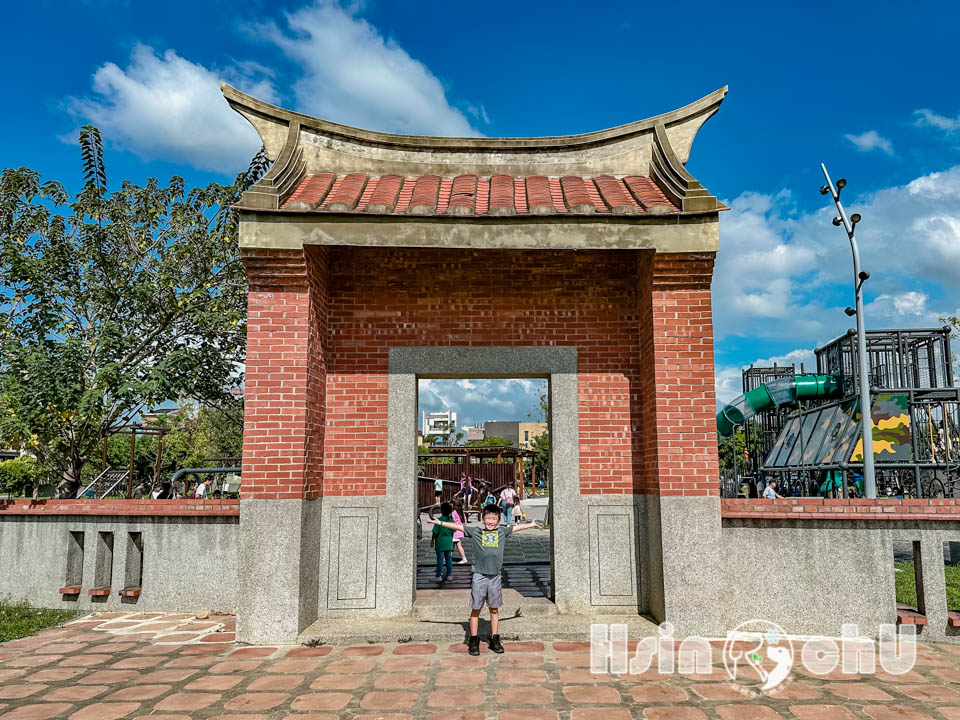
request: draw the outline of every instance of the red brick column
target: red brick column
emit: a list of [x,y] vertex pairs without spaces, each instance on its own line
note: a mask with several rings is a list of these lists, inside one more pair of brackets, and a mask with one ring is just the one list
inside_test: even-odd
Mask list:
[[662,496],[719,496],[719,477],[716,435],[713,336],[710,284],[715,254],[709,253],[645,254],[640,267],[641,427],[644,460],[636,492]]
[[328,325],[327,308],[327,255],[324,248],[308,248],[303,251],[256,250],[245,254],[243,258],[249,286],[242,494],[245,499],[310,499],[321,494]]

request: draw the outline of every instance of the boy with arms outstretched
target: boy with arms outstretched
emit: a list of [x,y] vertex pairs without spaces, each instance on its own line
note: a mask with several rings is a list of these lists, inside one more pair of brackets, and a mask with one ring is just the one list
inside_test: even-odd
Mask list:
[[504,649],[499,636],[499,609],[502,604],[502,589],[501,574],[505,541],[512,533],[540,526],[536,521],[510,526],[500,526],[500,508],[495,505],[486,505],[482,511],[482,528],[431,519],[430,522],[446,528],[463,532],[471,550],[468,556],[472,559],[471,612],[469,622],[470,634],[468,649],[469,655],[479,655],[479,642],[478,631],[479,617],[485,602],[489,606],[491,629],[489,648],[496,653],[503,653]]

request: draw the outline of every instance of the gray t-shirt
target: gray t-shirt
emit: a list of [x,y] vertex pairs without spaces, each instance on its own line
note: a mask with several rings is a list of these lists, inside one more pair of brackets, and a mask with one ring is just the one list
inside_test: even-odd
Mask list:
[[479,526],[468,526],[464,527],[464,533],[471,543],[472,572],[488,575],[495,575],[500,574],[503,562],[503,551],[506,540],[513,531],[513,527],[502,525],[491,531]]

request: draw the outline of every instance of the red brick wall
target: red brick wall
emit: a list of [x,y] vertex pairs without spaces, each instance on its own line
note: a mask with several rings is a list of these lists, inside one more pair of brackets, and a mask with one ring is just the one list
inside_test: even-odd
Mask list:
[[239,516],[239,501],[231,499],[207,499],[200,500],[185,499],[173,500],[128,500],[124,499],[88,500],[0,500],[0,517],[10,515],[65,515],[108,516]]
[[585,494],[647,492],[706,495],[717,493],[710,294],[713,254],[654,257],[652,251],[478,251],[334,247],[295,252],[259,251],[245,257],[250,286],[244,472],[244,497],[277,498],[386,493],[387,381],[388,348],[403,346],[576,346],[579,361],[580,489]]
[[329,306],[330,328],[325,449],[324,495],[382,494],[386,491],[387,369],[389,346],[577,346],[579,373],[581,491],[585,493],[633,493],[639,448],[636,419],[639,406],[639,346],[637,256],[635,252],[484,251],[365,248],[333,248],[331,253]]
[[326,359],[324,343],[326,331],[326,249],[309,247],[307,252],[261,251],[246,254],[244,258],[249,287],[243,470],[243,497],[248,498],[275,499],[298,499],[318,496],[322,490],[322,466]]
[[716,436],[712,314],[710,290],[714,253],[644,255],[641,267],[641,414],[643,467],[638,492],[668,496],[719,496],[717,443]]
[[960,520],[960,501],[953,499],[852,499],[785,498],[776,500],[756,499],[721,499],[721,513],[723,518],[800,520],[822,520],[827,519],[850,520],[930,520],[955,521]]

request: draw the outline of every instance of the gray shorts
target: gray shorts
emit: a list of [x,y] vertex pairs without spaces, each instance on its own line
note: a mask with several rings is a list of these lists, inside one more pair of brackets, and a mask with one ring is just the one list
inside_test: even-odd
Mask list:
[[471,610],[481,610],[485,603],[492,609],[498,609],[502,604],[502,586],[501,575],[486,575],[474,572],[472,576],[471,591]]

